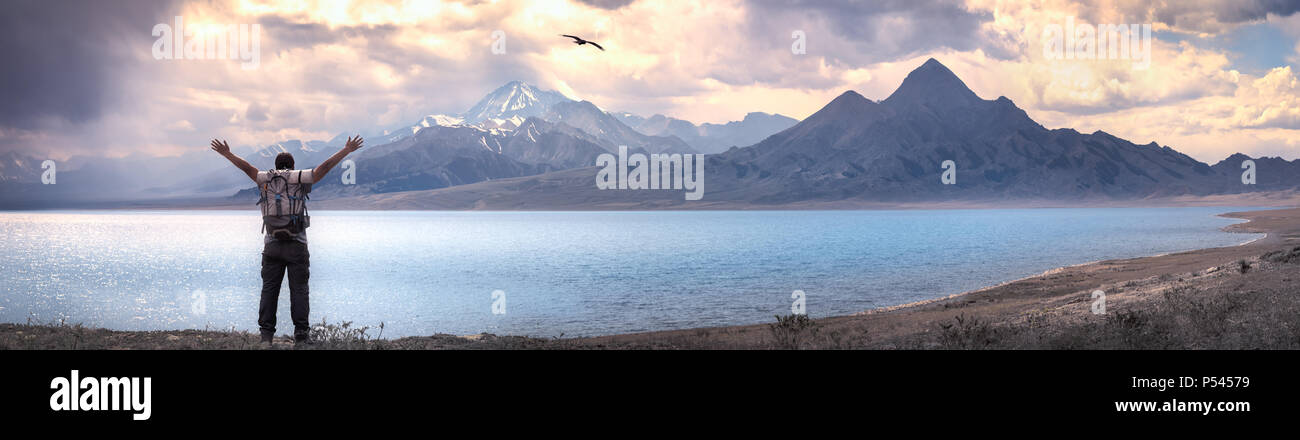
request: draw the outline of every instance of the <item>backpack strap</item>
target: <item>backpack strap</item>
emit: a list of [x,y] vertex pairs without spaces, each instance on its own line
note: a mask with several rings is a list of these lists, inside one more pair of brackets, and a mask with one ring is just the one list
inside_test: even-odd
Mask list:
[[301,213],[297,213],[298,209],[294,209],[295,219],[299,226],[299,230],[305,230],[307,226],[307,204],[305,203],[309,198],[310,184],[304,183],[302,179],[302,170],[298,170],[297,176],[298,184],[296,195],[296,202],[301,208]]
[[266,184],[262,183],[258,183],[259,195],[259,199],[255,204],[260,205],[267,201],[267,193],[268,189]]
[[298,195],[301,200],[310,200],[309,194],[312,187],[312,183],[304,183],[301,178],[302,170],[298,170],[299,190]]
[[302,170],[298,170],[297,173],[298,186],[297,187],[294,195],[298,203],[301,203],[303,194],[303,186],[304,184],[301,177],[302,175]]

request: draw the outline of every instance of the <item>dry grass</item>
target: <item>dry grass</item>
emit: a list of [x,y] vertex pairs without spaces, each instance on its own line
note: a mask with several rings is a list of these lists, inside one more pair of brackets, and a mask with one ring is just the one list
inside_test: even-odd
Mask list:
[[1163,290],[1160,294],[1127,304],[1121,309],[1074,323],[1052,322],[1032,317],[1015,323],[991,323],[960,315],[938,325],[933,335],[919,335],[915,341],[919,346],[946,349],[1300,349],[1300,287],[1296,287],[1300,272],[1300,246],[1289,251],[1268,253],[1255,261],[1243,260],[1233,264],[1237,273],[1215,280],[1183,281]]
[[0,324],[0,349],[19,350],[97,350],[101,349],[130,350],[254,350],[277,349],[352,350],[497,349],[523,349],[566,348],[572,345],[569,340],[548,339],[519,336],[497,336],[489,334],[462,336],[440,334],[426,337],[382,338],[383,323],[378,328],[356,327],[350,322],[331,324],[323,321],[312,328],[313,344],[295,344],[289,335],[278,336],[270,345],[261,342],[258,333],[234,330],[126,331],[117,331],[84,327],[80,324],[56,323],[39,323],[30,321],[26,324]]

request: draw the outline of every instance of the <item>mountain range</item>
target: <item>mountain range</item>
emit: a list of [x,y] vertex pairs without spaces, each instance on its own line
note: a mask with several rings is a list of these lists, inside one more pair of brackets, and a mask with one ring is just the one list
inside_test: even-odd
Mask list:
[[701,153],[714,154],[723,152],[732,147],[742,147],[752,145],[770,135],[784,130],[796,124],[798,120],[781,115],[758,112],[750,112],[740,121],[733,121],[722,124],[705,123],[697,125],[688,121],[656,114],[648,118],[625,112],[610,113],[637,131],[649,135],[676,136]]
[[[1300,189],[1300,161],[1233,155],[1211,166],[1157,143],[1136,144],[1104,132],[1082,133],[1066,128],[1047,130],[1007,98],[982,99],[948,68],[932,58],[911,72],[888,98],[877,102],[848,90],[802,121],[775,114],[749,113],[743,120],[720,124],[699,124],[658,114],[649,117],[603,110],[596,105],[514,80],[498,88],[462,113],[429,115],[412,124],[366,131],[367,147],[350,157],[356,162],[357,185],[342,185],[338,179],[326,179],[314,189],[315,200],[332,200],[326,206],[419,209],[637,209],[715,207],[771,207],[836,204],[1053,200],[1065,203],[1116,200],[1136,200]],[[115,159],[74,158],[59,165],[58,186],[40,185],[40,160],[11,152],[0,156],[0,201],[7,207],[61,207],[89,201],[151,200],[179,205],[192,198],[220,199],[241,204],[255,199],[254,190],[242,174],[206,150],[171,158],[133,156]],[[619,146],[628,146],[628,154],[706,154],[704,201],[686,202],[678,190],[625,191],[596,189],[594,163],[601,154],[616,154]],[[318,164],[343,145],[345,133],[328,140],[285,141],[239,151],[256,166],[269,169],[277,153],[292,152],[300,168]],[[1256,162],[1257,185],[1241,184],[1241,163],[1247,159]],[[186,178],[171,180],[139,169],[187,169]],[[940,180],[947,160],[954,164],[955,183],[945,184]]]
[[[980,98],[938,60],[930,59],[910,73],[888,98],[876,102],[852,91],[844,92],[808,118],[751,145],[706,156],[704,201],[685,202],[680,191],[652,190],[600,190],[595,187],[596,168],[567,170],[523,178],[403,195],[399,204],[381,197],[366,197],[365,206],[512,209],[642,209],[706,207],[761,207],[891,204],[926,202],[978,202],[992,204],[1010,201],[1049,201],[1060,204],[1202,196],[1267,191],[1288,191],[1300,188],[1300,160],[1288,161],[1278,158],[1255,158],[1257,184],[1242,185],[1242,161],[1252,158],[1238,153],[1211,166],[1157,143],[1136,144],[1101,131],[1084,134],[1069,128],[1046,129],[1004,96],[989,100]],[[945,185],[941,179],[946,160],[955,164],[955,182]]]

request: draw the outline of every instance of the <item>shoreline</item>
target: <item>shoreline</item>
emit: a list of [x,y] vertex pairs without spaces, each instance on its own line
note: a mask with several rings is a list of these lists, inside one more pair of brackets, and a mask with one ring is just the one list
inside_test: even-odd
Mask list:
[[[1220,228],[1226,232],[1264,233],[1259,237],[1231,246],[1181,251],[1140,257],[1094,261],[1055,268],[1034,275],[943,297],[810,320],[813,325],[788,331],[795,335],[812,332],[803,339],[834,338],[834,344],[803,340],[793,346],[780,343],[782,329],[773,324],[763,323],[618,334],[563,339],[489,335],[438,335],[375,340],[359,334],[344,345],[326,343],[320,348],[373,348],[373,344],[394,348],[436,349],[443,348],[533,348],[656,349],[661,348],[720,349],[783,348],[948,348],[931,340],[935,333],[946,333],[954,321],[981,320],[987,325],[1010,325],[1042,315],[1070,325],[1096,321],[1080,311],[1087,311],[1088,295],[1092,290],[1105,290],[1110,307],[1140,305],[1152,295],[1172,289],[1179,283],[1210,286],[1212,281],[1232,271],[1222,270],[1236,261],[1250,261],[1262,271],[1276,270],[1287,276],[1300,274],[1300,265],[1274,264],[1260,256],[1300,247],[1300,207],[1221,213],[1217,216],[1246,220]],[[124,342],[82,348],[132,348],[155,349],[184,348],[257,348],[248,332],[189,330],[155,331],[120,331],[67,326],[0,324],[0,348],[75,348],[44,345],[22,345],[23,340],[40,339],[33,334],[76,333],[78,342],[87,333],[119,341],[145,341],[142,346]],[[211,341],[239,342],[237,346],[209,345]],[[180,343],[192,338],[209,343]],[[285,341],[279,341],[276,347],[292,346]],[[845,336],[850,337],[851,344],[842,343]]]
[[[1294,207],[1300,199],[1300,190],[1275,190],[1232,194],[1186,195],[1128,199],[1103,199],[1089,198],[1064,200],[1046,199],[1000,199],[940,200],[909,202],[850,199],[826,201],[811,200],[769,205],[730,200],[704,201],[689,205],[661,205],[615,204],[532,206],[495,206],[484,203],[454,203],[432,196],[452,188],[435,189],[327,198],[311,202],[315,211],[349,211],[526,212],[720,211],[809,211],[882,210],[899,211],[922,210],[1119,208],[1236,207]],[[12,201],[17,208],[3,208],[0,212],[117,211],[205,211],[219,210],[254,211],[249,201],[238,201],[225,197],[206,197],[199,199],[175,199],[100,201],[84,201],[58,206],[33,205],[31,201]],[[388,199],[402,200],[421,196],[420,202],[400,203]],[[383,204],[371,199],[384,198]]]
[[[1266,264],[1288,275],[1300,275],[1300,266],[1274,265],[1259,256],[1300,246],[1300,208],[1224,212],[1217,216],[1246,220],[1220,228],[1226,232],[1261,233],[1265,235],[1232,246],[1187,250],[1140,257],[1100,260],[1055,268],[1042,273],[943,297],[868,310],[849,315],[818,318],[822,332],[852,328],[865,333],[875,330],[888,336],[877,340],[863,348],[940,348],[925,344],[923,336],[942,330],[959,320],[986,319],[985,323],[1002,324],[1026,318],[1026,312],[1046,310],[1049,315],[1068,316],[1075,322],[1088,320],[1077,305],[1090,303],[1091,286],[1124,300],[1121,304],[1131,303],[1129,296],[1143,296],[1189,286],[1181,285],[1212,274],[1222,275],[1230,272],[1225,269],[1236,261],[1247,261],[1257,267]],[[653,345],[655,340],[674,340],[693,348],[710,348],[711,344],[696,345],[691,342],[725,340],[724,348],[757,348],[755,344],[746,344],[744,334],[761,334],[778,330],[774,324],[745,325],[613,335],[585,338],[599,345]],[[1054,282],[1071,278],[1066,286],[1053,286]],[[1111,275],[1126,272],[1132,274],[1116,277]],[[1131,292],[1123,286],[1140,287]],[[1101,287],[1120,287],[1113,290]]]
[[[1117,259],[1102,259],[1052,268],[1037,274],[1019,278],[976,289],[936,298],[921,300],[897,305],[881,307],[855,313],[848,316],[857,316],[903,309],[961,297],[965,295],[978,293],[1006,286],[1015,283],[1040,277],[1056,274],[1066,270],[1114,260]],[[1200,251],[1207,248],[1185,250],[1168,252],[1131,258],[1135,259],[1160,257],[1179,253]],[[1243,221],[1232,224],[1219,229],[1228,233],[1260,233],[1260,232],[1238,231],[1229,231],[1228,228],[1250,222],[1249,218]],[[1245,246],[1259,241],[1268,238],[1269,233],[1263,232],[1264,236],[1255,238],[1232,246]],[[1220,213],[1215,216],[1230,218],[1237,218],[1225,216],[1231,213]],[[1263,207],[1259,211],[1267,211],[1269,207]]]

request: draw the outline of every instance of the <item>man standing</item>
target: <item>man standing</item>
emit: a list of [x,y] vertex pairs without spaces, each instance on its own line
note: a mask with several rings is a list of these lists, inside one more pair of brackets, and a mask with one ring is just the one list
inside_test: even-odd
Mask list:
[[309,255],[305,230],[311,224],[305,210],[306,195],[312,184],[318,182],[347,155],[361,148],[363,142],[360,136],[348,139],[342,149],[313,169],[294,169],[293,155],[285,151],[275,157],[275,170],[260,171],[239,156],[233,154],[225,141],[213,140],[210,147],[245,173],[259,186],[265,234],[261,273],[262,287],[258,322],[263,342],[270,343],[274,338],[277,303],[281,285],[287,271],[289,280],[291,311],[295,343],[308,343],[310,334],[308,297]]

